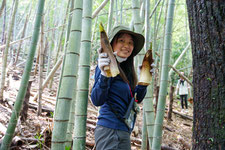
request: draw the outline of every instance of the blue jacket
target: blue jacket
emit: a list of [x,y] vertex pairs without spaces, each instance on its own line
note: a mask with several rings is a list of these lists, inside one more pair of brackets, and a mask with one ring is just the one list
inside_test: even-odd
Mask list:
[[[116,110],[120,117],[121,118],[123,117],[128,107],[129,103],[132,98],[129,85],[125,82],[122,79],[118,74],[115,78],[112,77],[108,78],[102,75],[100,70],[97,66],[95,72],[95,81],[94,85],[92,89],[91,96],[92,101],[95,106],[101,106],[98,118],[98,120],[97,124],[108,128],[121,130],[125,131],[130,132],[126,126],[124,122],[123,122],[119,119],[118,118],[112,110],[111,108],[112,106],[114,110]],[[146,92],[147,86],[145,86],[137,85],[132,93],[132,94],[137,93],[136,97],[139,103],[144,99]]]

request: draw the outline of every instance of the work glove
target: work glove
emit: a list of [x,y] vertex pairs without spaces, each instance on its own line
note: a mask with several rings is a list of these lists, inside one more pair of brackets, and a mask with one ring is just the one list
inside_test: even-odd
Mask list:
[[155,74],[155,70],[156,66],[153,62],[151,65],[152,69],[149,71],[153,74]]
[[[153,75],[155,74],[155,68],[156,66],[153,62],[151,65],[152,69],[148,71]],[[139,65],[137,70],[137,74],[139,80],[140,76],[142,65]]]
[[104,68],[105,66],[109,66],[110,62],[110,60],[107,54],[108,53],[101,53],[102,49],[100,48],[98,51],[99,56],[98,59],[98,66],[101,71],[101,74],[106,77],[106,73],[104,72]]

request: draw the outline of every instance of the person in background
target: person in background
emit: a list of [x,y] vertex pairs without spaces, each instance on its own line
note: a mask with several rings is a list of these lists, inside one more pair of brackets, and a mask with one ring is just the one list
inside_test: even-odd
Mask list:
[[[181,96],[180,97],[181,103],[181,108],[182,108],[181,112],[183,113],[187,113],[188,111],[188,104],[187,100],[189,88],[189,86],[187,82],[187,80],[186,82],[182,76],[180,76],[180,80],[179,78],[176,88],[176,91],[177,95]],[[184,77],[184,72],[182,72],[181,73]],[[185,107],[184,109],[184,105],[185,103]]]
[[[91,100],[95,106],[101,106],[99,113],[97,125],[95,131],[95,136],[96,150],[130,150],[131,148],[130,135],[134,127],[129,125],[124,119],[125,114],[127,114],[128,110],[128,106],[130,106],[132,100],[134,100],[134,104],[142,102],[146,94],[147,86],[137,85],[137,77],[134,66],[134,57],[140,52],[143,47],[145,39],[143,35],[136,33],[132,31],[128,28],[123,26],[115,26],[109,35],[109,40],[116,58],[120,72],[120,74],[115,77],[106,77],[106,75],[103,68],[111,63],[107,53],[102,53],[100,48],[99,53],[98,64],[95,71],[95,82],[92,89],[91,94]],[[136,118],[131,119],[133,126]]]

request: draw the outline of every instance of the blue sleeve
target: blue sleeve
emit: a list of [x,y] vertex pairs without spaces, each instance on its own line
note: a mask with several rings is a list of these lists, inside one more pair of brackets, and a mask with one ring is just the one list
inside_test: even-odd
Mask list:
[[91,99],[94,105],[96,106],[100,106],[104,104],[107,100],[108,99],[108,95],[110,87],[110,78],[106,77],[102,75],[100,70],[97,65],[95,72],[95,82],[91,92]]
[[138,103],[141,103],[143,100],[146,94],[147,90],[147,86],[141,85],[137,85],[135,88],[134,93],[136,93],[136,100],[138,100]]

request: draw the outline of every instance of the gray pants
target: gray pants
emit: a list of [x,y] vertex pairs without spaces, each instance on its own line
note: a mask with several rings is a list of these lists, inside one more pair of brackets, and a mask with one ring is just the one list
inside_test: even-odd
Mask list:
[[108,128],[98,125],[97,126],[95,130],[95,136],[96,150],[131,150],[130,133],[129,133],[125,131],[117,130]]

